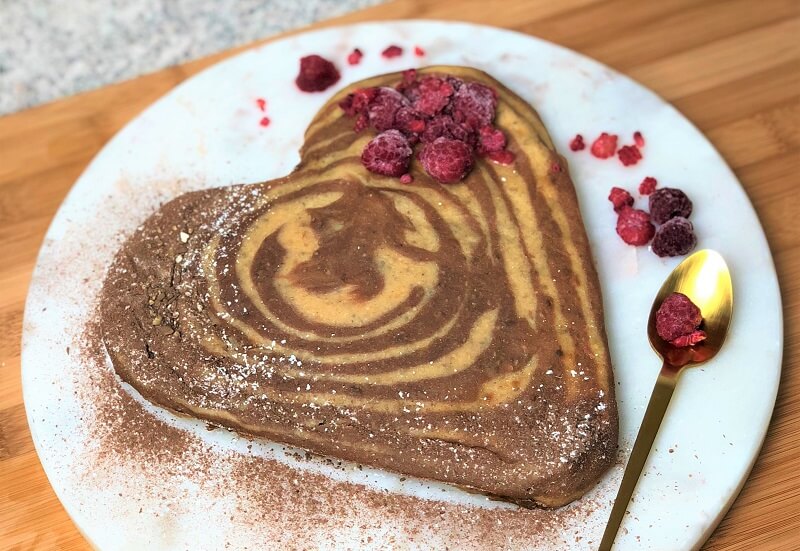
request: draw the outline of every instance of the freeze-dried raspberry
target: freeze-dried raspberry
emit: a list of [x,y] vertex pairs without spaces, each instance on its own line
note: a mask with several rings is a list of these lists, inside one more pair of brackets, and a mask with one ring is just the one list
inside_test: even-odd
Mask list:
[[426,130],[426,123],[423,116],[412,108],[407,106],[399,108],[395,116],[394,127],[406,134],[420,134]]
[[370,123],[379,133],[394,127],[395,123],[395,117],[399,109],[408,105],[408,100],[400,93],[394,89],[389,87],[378,88],[376,96],[370,102],[367,109]]
[[260,111],[265,112],[267,103],[265,99],[263,98],[256,98],[256,103]]
[[419,157],[422,166],[429,175],[441,183],[449,183],[461,181],[473,166],[473,157],[471,148],[464,142],[443,137],[440,137],[430,143],[425,144],[420,152]]
[[640,151],[636,145],[625,145],[620,148],[618,152],[618,156],[623,165],[630,166],[635,164],[642,159],[642,155]]
[[486,155],[490,160],[498,164],[505,165],[510,165],[514,162],[515,158],[515,154],[508,150],[500,150],[502,151],[491,152]]
[[629,192],[619,187],[612,187],[608,198],[613,204],[614,211],[618,213],[625,208],[633,206],[634,200]]
[[369,119],[366,113],[359,113],[356,118],[353,129],[357,134],[365,129],[369,126]]
[[585,144],[583,138],[581,134],[577,134],[571,141],[569,145],[570,149],[576,152],[585,149]]
[[421,136],[421,141],[424,143],[432,142],[438,138],[443,137],[450,138],[470,144],[474,141],[471,132],[463,126],[457,123],[448,115],[441,114],[426,122],[425,130]]
[[620,211],[616,226],[616,230],[619,236],[627,243],[631,245],[639,246],[647,244],[653,236],[655,232],[655,228],[651,222],[648,213],[644,211],[628,207],[624,208]]
[[363,57],[363,52],[358,48],[356,48],[348,55],[347,60],[349,65],[358,65]]
[[415,56],[420,57],[426,56],[425,55],[425,53],[424,49],[419,46],[415,46],[414,48],[414,52]]
[[498,152],[504,149],[506,145],[506,137],[502,131],[490,125],[488,125],[481,128],[478,135],[478,151],[482,154]]
[[471,129],[476,130],[491,123],[494,118],[497,104],[497,98],[494,90],[484,85],[474,82],[465,83],[455,92],[452,107],[452,115],[455,121],[464,124]]
[[703,318],[700,309],[693,303],[689,297],[681,293],[672,293],[663,300],[656,313],[656,332],[664,340],[669,342],[682,337],[692,335],[701,325]]
[[259,122],[260,126],[265,127],[269,126],[271,122],[271,120],[269,117],[265,116],[261,118]]
[[616,135],[612,135],[604,132],[592,143],[591,152],[595,157],[602,159],[610,158],[616,153],[618,136]]
[[405,136],[397,130],[391,129],[379,134],[366,145],[361,155],[362,164],[371,172],[387,176],[399,177],[407,173],[412,154],[412,150]]
[[657,180],[654,178],[649,176],[644,178],[642,182],[639,185],[638,190],[641,195],[648,195],[652,194],[655,190],[657,186]]
[[295,81],[299,89],[306,92],[316,92],[325,90],[337,82],[340,78],[340,74],[332,62],[323,58],[318,55],[310,55],[301,58],[299,73]]
[[656,230],[652,245],[653,252],[660,257],[669,257],[685,255],[689,252],[696,246],[697,240],[693,230],[693,226],[691,222],[685,218],[681,217],[676,217],[668,220]]
[[340,101],[339,105],[346,115],[353,116],[360,113],[365,112],[370,102],[377,96],[379,88],[375,87],[357,89]]
[[681,348],[692,346],[707,339],[707,335],[704,331],[700,330],[696,330],[692,332],[692,333],[678,337],[669,342],[675,346]]
[[635,143],[637,147],[641,148],[645,146],[645,141],[643,136],[641,132],[639,131],[635,131],[633,135],[634,143]]
[[649,200],[649,207],[652,218],[658,224],[663,224],[668,220],[675,217],[680,217],[687,218],[691,215],[693,207],[691,200],[681,190],[674,188],[661,188],[651,194]]
[[385,58],[389,59],[401,56],[403,53],[403,49],[396,45],[391,45],[384,49],[381,55]]
[[442,111],[449,103],[450,99],[454,92],[452,85],[445,80],[437,77],[430,76],[419,79],[412,102],[413,107],[419,112],[429,117],[432,117]]

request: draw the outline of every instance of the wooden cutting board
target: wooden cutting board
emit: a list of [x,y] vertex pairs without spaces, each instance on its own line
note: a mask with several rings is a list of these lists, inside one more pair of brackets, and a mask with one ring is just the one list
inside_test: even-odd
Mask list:
[[[795,224],[800,211],[800,44],[800,3],[795,0],[726,1],[663,0],[659,2],[568,0],[553,2],[545,0],[500,2],[441,0],[435,3],[401,0],[324,22],[314,27],[369,20],[408,18],[454,19],[499,26],[535,35],[591,56],[636,79],[673,103],[709,137],[737,174],[756,207],[770,242],[782,287],[785,313],[785,354],[783,378],[772,423],[762,453],[742,493],[705,549],[792,549],[800,547],[800,334],[800,232]],[[84,549],[88,547],[58,501],[39,464],[27,426],[20,388],[20,342],[25,295],[37,252],[52,215],[76,178],[107,140],[131,118],[179,82],[240,48],[6,117],[0,118],[0,322],[5,331],[0,332],[0,549]]]

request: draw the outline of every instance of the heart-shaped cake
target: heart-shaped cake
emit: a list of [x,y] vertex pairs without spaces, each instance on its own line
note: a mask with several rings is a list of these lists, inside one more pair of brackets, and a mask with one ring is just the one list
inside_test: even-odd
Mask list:
[[437,75],[494,89],[496,108],[495,127],[504,133],[514,162],[499,164],[480,156],[462,181],[445,185],[430,177],[418,160],[412,160],[406,179],[371,173],[362,163],[362,151],[375,134],[370,128],[358,130],[339,105],[355,90],[398,85],[400,72],[361,81],[339,92],[320,110],[308,128],[298,167],[287,177],[267,182],[186,193],[163,206],[127,239],[108,271],[99,305],[104,343],[118,375],[154,404],[247,434],[302,447],[312,452],[458,485],[527,505],[560,506],[586,493],[616,458],[618,420],[598,283],[572,182],[541,120],[529,105],[487,74],[471,68],[440,66],[419,70],[419,75]]

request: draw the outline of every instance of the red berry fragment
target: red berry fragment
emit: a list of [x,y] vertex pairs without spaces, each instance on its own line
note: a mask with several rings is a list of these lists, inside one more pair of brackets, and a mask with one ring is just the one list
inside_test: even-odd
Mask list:
[[472,141],[471,132],[463,126],[457,123],[448,115],[441,114],[435,117],[427,122],[426,128],[421,137],[421,141],[425,143],[432,142],[440,137],[444,137],[462,141],[467,143]]
[[406,137],[397,130],[391,129],[379,134],[366,145],[361,155],[362,164],[370,171],[377,174],[394,177],[399,177],[407,173],[412,154],[412,149]]
[[647,244],[653,236],[655,232],[655,228],[650,221],[650,217],[648,213],[644,211],[628,207],[624,208],[620,211],[616,226],[616,230],[619,236],[628,244],[638,246]]
[[642,159],[642,155],[640,151],[636,145],[625,145],[620,148],[618,152],[618,156],[623,165],[630,166],[635,164]]
[[641,195],[648,195],[652,194],[655,190],[657,186],[657,180],[652,177],[645,177],[639,185],[638,190]]
[[264,112],[266,109],[266,100],[263,98],[256,98],[256,103],[260,111]]
[[395,122],[394,127],[406,134],[420,134],[424,132],[426,128],[426,122],[423,116],[411,107],[407,106],[403,106],[395,113]]
[[487,154],[487,158],[488,158],[493,162],[502,165],[510,165],[514,162],[515,158],[515,154],[508,150],[503,150],[499,151],[493,152]]
[[583,138],[581,134],[577,134],[571,141],[569,145],[570,149],[576,152],[585,149],[585,144]]
[[355,48],[347,57],[348,64],[352,66],[358,65],[363,57],[363,52],[359,48]]
[[691,200],[681,190],[674,188],[662,188],[655,191],[650,195],[649,202],[649,207],[652,218],[658,224],[663,224],[668,220],[675,217],[680,217],[687,218],[691,215],[693,207]]
[[401,56],[403,53],[403,49],[396,45],[390,45],[384,50],[381,55],[385,58],[389,59]]
[[462,123],[472,130],[476,130],[491,123],[494,118],[497,104],[497,98],[494,90],[479,83],[469,82],[461,85],[455,93],[452,104],[453,118],[456,122]]
[[506,137],[502,131],[490,125],[488,125],[481,128],[479,132],[478,152],[482,154],[498,152],[506,148]]
[[400,177],[400,182],[404,184],[409,184],[413,181],[413,177],[408,172]]
[[637,147],[641,148],[645,146],[645,141],[641,132],[640,131],[636,131],[633,135],[634,141]]
[[424,49],[419,46],[415,46],[414,51],[415,56],[420,57],[421,57],[425,56],[425,52]]
[[634,200],[629,192],[619,187],[612,187],[608,198],[612,203],[615,212],[620,213],[624,208],[632,207]]
[[672,293],[664,299],[656,313],[656,332],[664,340],[672,343],[676,346],[687,346],[703,340],[705,333],[698,330],[703,320],[700,309],[685,295],[681,293]]
[[376,95],[370,102],[367,109],[370,124],[379,132],[382,132],[395,127],[395,118],[398,111],[403,107],[408,106],[408,100],[400,93],[393,88],[387,87],[382,87],[377,89]]
[[420,162],[427,173],[441,183],[452,183],[463,179],[472,167],[473,163],[472,149],[464,142],[444,137],[440,137],[430,143],[424,145],[419,155]]
[[611,135],[604,132],[592,143],[591,152],[595,157],[602,159],[610,158],[616,153],[618,137],[617,135]]
[[413,93],[414,97],[412,104],[417,111],[429,117],[433,117],[444,109],[450,102],[450,98],[454,95],[454,90],[451,84],[445,80],[437,77],[428,76],[420,80]]
[[339,104],[340,108],[349,116],[353,116],[360,113],[365,113],[369,103],[378,95],[378,88],[374,87],[364,88],[355,90],[353,93],[347,95]]
[[337,82],[340,78],[339,72],[333,63],[325,59],[318,55],[311,55],[300,58],[300,68],[299,73],[295,81],[300,90],[307,92],[317,92],[325,90]]
[[656,230],[652,245],[652,249],[655,254],[660,257],[671,257],[684,255],[691,251],[697,244],[697,239],[694,233],[692,223],[684,217],[676,217],[668,220]]
[[261,118],[261,119],[259,122],[260,126],[265,127],[269,126],[269,125],[271,122],[270,118],[265,116]]

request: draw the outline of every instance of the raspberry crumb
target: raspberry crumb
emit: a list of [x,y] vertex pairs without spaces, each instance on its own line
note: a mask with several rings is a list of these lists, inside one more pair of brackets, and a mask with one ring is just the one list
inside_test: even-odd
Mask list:
[[403,53],[403,49],[396,45],[391,45],[384,49],[381,55],[385,58],[389,59],[401,56]]
[[585,149],[585,144],[583,138],[581,134],[577,134],[571,141],[569,145],[570,149],[576,152]]
[[371,172],[385,176],[400,177],[407,173],[412,154],[412,150],[406,137],[399,130],[391,129],[375,136],[364,148],[361,155],[362,164]]
[[638,190],[641,195],[648,195],[652,194],[655,190],[657,186],[657,180],[654,178],[649,176],[644,178],[642,182],[639,185]]
[[425,56],[425,52],[424,49],[419,46],[415,46],[414,51],[415,56],[420,57],[421,57]]
[[261,118],[259,122],[260,126],[265,127],[269,126],[269,125],[271,122],[270,118],[265,116]]
[[652,250],[658,257],[671,257],[684,255],[691,251],[697,244],[697,239],[694,233],[692,223],[684,217],[675,217],[668,220],[656,230],[652,245]]
[[639,131],[635,131],[633,135],[634,143],[635,143],[637,147],[641,148],[645,146],[645,141],[643,136],[641,132]]
[[628,166],[635,165],[638,161],[642,159],[642,155],[640,151],[636,145],[625,145],[620,148],[618,152],[618,156],[623,165]]
[[300,90],[307,92],[317,92],[325,90],[337,82],[340,78],[340,74],[334,64],[318,55],[310,55],[301,58],[299,73],[295,81]]
[[441,183],[452,183],[461,180],[471,170],[473,163],[473,157],[471,148],[463,142],[443,137],[440,137],[424,146],[419,155],[420,162],[427,173]]
[[690,346],[705,339],[706,333],[699,329],[703,319],[700,309],[693,303],[689,297],[681,293],[672,293],[664,299],[656,313],[656,332],[664,340],[671,343],[675,346],[682,347]]
[[363,56],[363,52],[358,48],[354,48],[354,50],[348,55],[347,60],[348,64],[352,66],[359,64]]
[[550,172],[553,173],[558,173],[562,172],[562,168],[561,164],[557,161],[553,161],[550,166]]
[[266,110],[266,100],[263,98],[258,98],[256,99],[256,103],[257,105],[259,110],[263,112]]
[[662,188],[655,191],[650,195],[649,202],[649,209],[653,219],[658,224],[663,224],[672,218],[677,217],[687,218],[691,215],[693,208],[692,202],[684,192],[675,188]]
[[404,184],[409,184],[413,182],[413,177],[408,173],[404,174],[400,177],[400,182]]
[[655,232],[655,228],[650,221],[650,217],[648,213],[644,211],[627,207],[620,211],[616,226],[616,230],[619,236],[628,244],[638,246],[647,244],[653,236]]
[[515,158],[515,154],[508,150],[500,150],[502,151],[491,152],[487,154],[487,158],[488,158],[493,162],[497,164],[504,165],[510,165],[514,162]]
[[592,143],[591,152],[595,157],[602,159],[610,158],[616,153],[618,137],[617,135],[612,135],[604,132]]
[[478,151],[483,154],[497,152],[503,150],[506,145],[506,138],[502,131],[490,125],[482,126],[479,132],[479,138]]
[[634,200],[629,192],[619,187],[612,187],[608,198],[613,204],[614,211],[618,213],[625,208],[632,207]]

